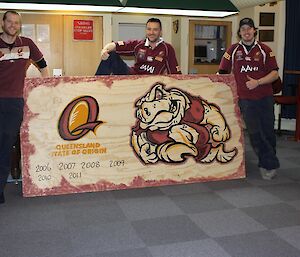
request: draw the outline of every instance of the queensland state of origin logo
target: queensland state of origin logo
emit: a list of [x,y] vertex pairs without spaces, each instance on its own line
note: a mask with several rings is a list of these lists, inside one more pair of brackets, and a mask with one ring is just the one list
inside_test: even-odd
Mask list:
[[59,134],[61,138],[68,141],[72,141],[77,140],[81,138],[91,131],[95,132],[99,125],[103,123],[103,121],[97,120],[99,112],[99,106],[95,98],[88,96],[84,96],[77,98],[70,102],[65,108],[60,116],[58,127]]

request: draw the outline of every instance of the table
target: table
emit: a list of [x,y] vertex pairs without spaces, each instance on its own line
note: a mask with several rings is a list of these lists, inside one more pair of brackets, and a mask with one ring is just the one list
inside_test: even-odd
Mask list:
[[[300,141],[300,76],[298,79],[298,87],[296,93],[296,107],[297,105],[296,114],[296,124],[295,139],[296,141]],[[294,75],[300,75],[300,70],[285,70],[284,72],[285,74]]]

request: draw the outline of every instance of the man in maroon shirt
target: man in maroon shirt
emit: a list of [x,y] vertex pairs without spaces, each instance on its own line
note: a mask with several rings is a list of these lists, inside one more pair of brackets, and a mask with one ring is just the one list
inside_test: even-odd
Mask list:
[[278,78],[278,66],[274,55],[271,49],[264,44],[255,40],[257,33],[253,20],[249,18],[245,18],[240,21],[238,34],[241,39],[239,43],[234,44],[227,49],[221,61],[218,73],[223,74],[233,72],[237,85],[237,89],[239,100],[239,105],[245,122],[252,146],[258,157],[259,162],[258,164],[263,179],[270,180],[276,176],[276,169],[280,166],[279,161],[276,155],[276,138],[274,130],[274,105],[272,85],[271,83]]
[[[146,40],[132,40],[125,42],[123,41],[113,42],[106,45],[101,52],[101,61],[95,75],[111,75],[109,74],[122,75],[135,74],[142,75],[165,74],[181,74],[177,61],[174,49],[172,46],[164,41],[161,36],[162,31],[161,26],[161,20],[154,18],[150,18],[146,24]],[[135,63],[133,67],[128,67],[124,61],[120,57],[120,55],[125,56],[135,56]]]
[[34,62],[39,69],[43,77],[49,76],[47,66],[42,54],[34,43],[29,38],[18,36],[21,28],[21,17],[16,11],[7,11],[3,17],[2,25],[3,33],[0,33],[0,204],[5,202],[4,195],[4,189],[10,169],[11,157],[11,151],[13,146],[16,141],[19,131],[23,116],[23,93],[24,81],[26,74],[26,69],[30,60]]

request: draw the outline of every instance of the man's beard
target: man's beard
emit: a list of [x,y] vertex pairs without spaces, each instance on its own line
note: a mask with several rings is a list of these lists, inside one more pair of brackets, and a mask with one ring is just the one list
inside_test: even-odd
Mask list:
[[148,40],[152,43],[157,43],[158,42],[160,37],[158,37],[153,40],[152,41],[148,35]]
[[255,41],[255,37],[254,37],[250,39],[246,39],[246,40],[242,38],[242,42],[246,44],[246,45],[250,44],[249,45],[253,43]]
[[20,32],[20,30],[18,30],[14,33],[12,33],[7,29],[3,26],[2,25],[2,29],[4,33],[12,37],[17,36]]

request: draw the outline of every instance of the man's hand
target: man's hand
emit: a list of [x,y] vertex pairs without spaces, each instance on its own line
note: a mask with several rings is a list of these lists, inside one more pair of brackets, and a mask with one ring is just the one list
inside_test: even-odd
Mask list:
[[106,49],[102,49],[100,56],[101,60],[107,60],[109,56],[108,50]]
[[252,90],[259,86],[259,81],[255,79],[254,79],[247,75],[248,82],[247,80],[246,85],[249,90]]
[[102,50],[100,56],[101,60],[107,60],[109,56],[109,52],[114,51],[116,48],[116,44],[114,42],[107,44]]

